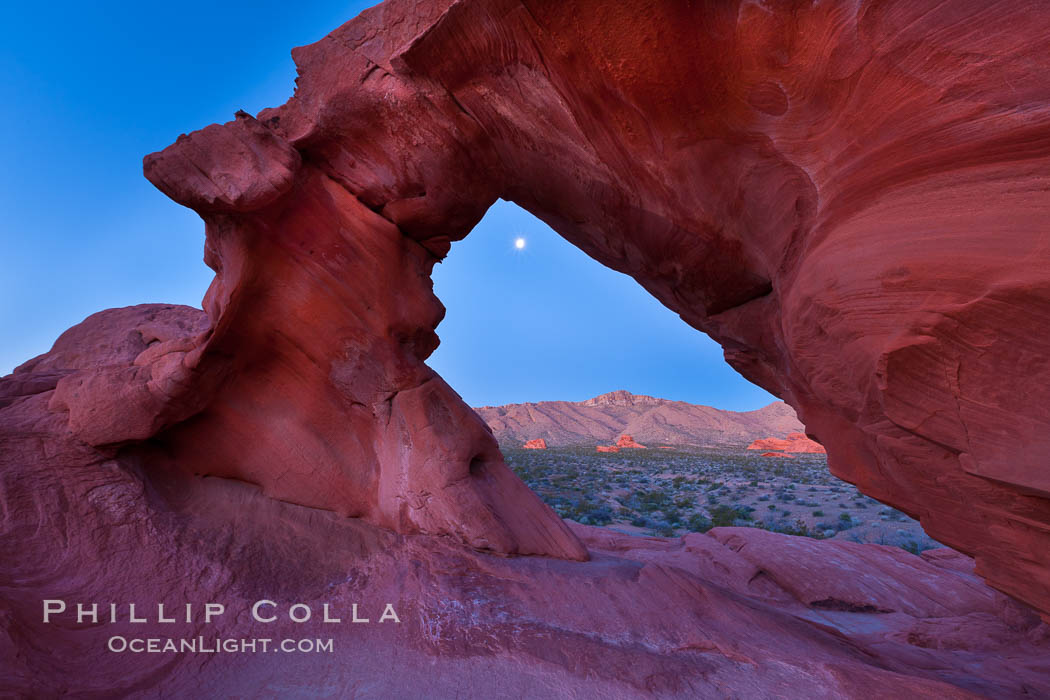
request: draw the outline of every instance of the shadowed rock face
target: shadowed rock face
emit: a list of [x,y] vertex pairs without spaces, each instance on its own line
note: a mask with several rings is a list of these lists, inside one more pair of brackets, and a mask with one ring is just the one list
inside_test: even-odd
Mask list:
[[[1045,633],[1024,608],[978,585],[964,558],[917,563],[902,553],[731,531],[655,544],[566,526],[509,472],[487,427],[426,364],[443,310],[431,291],[430,270],[499,197],[516,201],[602,263],[629,274],[687,322],[717,339],[741,374],[786,400],[828,451],[831,471],[920,520],[931,535],[976,557],[976,574],[1046,614],[1050,609],[1050,380],[1050,281],[1047,276],[1050,163],[1050,10],[1022,2],[705,3],[559,0],[388,1],[293,55],[300,70],[297,92],[285,105],[197,131],[145,160],[145,175],[167,195],[199,212],[206,224],[206,262],[217,272],[200,313],[184,307],[134,307],[97,314],[0,384],[5,622],[0,648],[5,686],[52,695],[77,682],[95,689],[272,691],[278,671],[344,694],[352,680],[319,658],[279,668],[261,657],[151,659],[132,676],[127,665],[102,663],[97,631],[38,626],[39,597],[77,591],[86,600],[257,598],[276,590],[285,602],[403,595],[418,602],[412,624],[375,634],[344,632],[363,678],[386,679],[395,656],[409,670],[385,689],[430,687],[438,697],[498,689],[512,697],[558,688],[621,698],[647,693],[770,693],[790,682],[860,697],[876,686],[901,697],[1046,694]],[[903,577],[903,587],[849,586],[855,580]],[[556,559],[499,559],[486,553],[547,555]],[[44,636],[66,653],[57,670]]]
[[[602,263],[629,274],[692,325],[719,340],[734,368],[794,406],[809,430],[827,447],[832,472],[922,521],[930,535],[976,556],[978,571],[996,586],[1048,611],[1050,400],[1050,283],[1047,279],[1050,154],[1050,39],[1023,4],[881,2],[770,6],[748,3],[468,1],[383,4],[293,55],[301,73],[296,94],[283,106],[192,134],[145,160],[146,176],[172,198],[198,210],[208,225],[207,260],[218,272],[205,304],[214,330],[183,362],[194,363],[179,410],[144,404],[152,417],[126,436],[85,424],[86,439],[138,438],[195,410],[194,419],[157,435],[178,460],[259,483],[274,496],[367,517],[402,531],[448,532],[497,550],[581,557],[578,543],[509,477],[484,426],[424,364],[442,309],[429,290],[429,270],[499,196],[519,203]],[[254,435],[267,460],[240,448],[212,464],[191,445],[223,446],[231,435]]]

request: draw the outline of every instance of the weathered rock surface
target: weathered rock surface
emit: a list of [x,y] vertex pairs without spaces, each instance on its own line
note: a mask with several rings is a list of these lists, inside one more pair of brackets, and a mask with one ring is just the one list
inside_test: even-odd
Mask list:
[[475,408],[476,412],[485,420],[501,445],[512,445],[541,436],[553,446],[589,445],[598,442],[612,442],[625,433],[635,436],[640,442],[707,447],[739,447],[765,435],[786,433],[805,429],[791,408],[782,402],[776,402],[755,411],[738,412],[635,394],[619,390],[580,402],[550,401]]
[[547,449],[547,445],[545,440],[541,438],[527,441],[523,445],[523,449]]
[[803,433],[794,432],[788,434],[785,439],[775,438],[764,438],[756,440],[747,447],[748,450],[772,450],[795,453],[817,453],[822,454],[826,452],[825,448],[819,443],[809,438]]
[[[24,366],[0,385],[2,681],[17,694],[282,694],[299,679],[333,695],[426,688],[429,695],[771,695],[799,686],[810,696],[1027,697],[1049,694],[1044,628],[947,557],[901,562],[897,552],[827,548],[827,543],[730,530],[678,541],[637,540],[566,526],[504,466],[492,432],[426,364],[443,310],[431,291],[430,270],[499,197],[516,201],[600,262],[632,276],[686,321],[721,342],[734,368],[786,401],[827,449],[831,471],[920,520],[932,537],[975,556],[975,572],[998,588],[1050,614],[1050,280],[1048,269],[1050,194],[1050,9],[1027,2],[692,3],[645,0],[389,0],[294,55],[301,77],[287,104],[185,136],[144,163],[150,181],[205,220],[205,259],[217,272],[200,312],[155,306],[103,313],[72,332],[68,346]],[[279,598],[282,603],[398,599],[408,611],[399,627],[341,626],[339,658],[310,654],[279,664],[264,655],[113,657],[103,646],[112,626],[39,625],[42,596],[101,602]],[[242,635],[244,617],[203,631]],[[302,636],[307,627],[280,625],[268,633]]]
[[595,448],[597,452],[606,453],[614,453],[620,451],[620,447],[616,445],[599,445]]

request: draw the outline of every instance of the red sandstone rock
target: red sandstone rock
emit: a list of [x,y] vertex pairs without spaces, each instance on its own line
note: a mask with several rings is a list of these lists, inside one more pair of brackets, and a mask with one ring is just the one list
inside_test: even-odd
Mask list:
[[[259,416],[295,415],[296,441],[314,449],[278,457],[261,473],[251,452],[217,456],[215,466],[298,502],[361,513],[402,530],[446,531],[479,543],[489,523],[507,523],[494,548],[581,555],[547,514],[476,516],[442,485],[470,483],[474,504],[492,502],[479,480],[462,481],[479,453],[497,460],[483,425],[460,431],[454,445],[415,442],[419,454],[448,454],[457,468],[434,483],[412,470],[406,492],[383,490],[385,465],[400,464],[402,435],[384,438],[376,456],[380,474],[357,474],[344,485],[311,476],[319,470],[346,479],[337,464],[368,465],[377,426],[426,425],[426,416],[391,396],[467,415],[447,386],[420,393],[439,309],[428,288],[429,265],[470,229],[497,196],[522,204],[603,264],[635,276],[662,302],[727,347],[727,360],[747,377],[788,401],[829,450],[831,469],[866,492],[919,518],[932,536],[976,555],[978,570],[998,587],[1050,611],[1050,498],[1045,456],[1050,450],[1049,336],[1050,296],[1043,251],[1050,198],[1039,184],[1050,175],[1048,73],[1050,42],[1030,4],[867,2],[782,6],[657,3],[529,2],[435,1],[422,4],[387,3],[294,54],[300,73],[296,97],[258,117],[273,138],[246,121],[200,133],[147,160],[148,176],[178,200],[201,209],[209,230],[208,258],[220,271],[206,302],[214,329],[196,372],[251,395],[215,393],[215,407],[162,439],[179,465],[201,458],[189,446],[221,443],[238,432],[230,399],[260,405]],[[348,376],[371,377],[371,388],[323,401],[305,415],[285,398],[343,395]],[[390,288],[400,292],[371,328],[352,322],[355,304],[377,304]],[[342,366],[333,379],[318,370],[312,387],[297,381],[300,367]],[[287,336],[272,362],[241,353]],[[423,424],[387,419],[384,406],[422,418]],[[393,506],[432,493],[422,513]],[[239,432],[257,436],[269,431],[247,417]],[[351,261],[367,259],[384,263],[360,276]],[[259,155],[246,161],[238,144],[246,140]],[[514,532],[526,522],[543,523],[533,535]],[[266,308],[238,304],[244,298],[270,300]],[[292,309],[289,295],[266,291],[301,288]],[[153,420],[133,420],[134,438]]]
[[596,452],[610,453],[619,452],[620,447],[616,445],[600,445],[596,446]]
[[[1001,589],[1050,611],[1050,430],[1050,335],[1050,294],[1044,257],[1049,174],[1050,35],[1039,30],[1043,11],[1009,0],[993,7],[956,0],[933,7],[903,0],[768,7],[751,4],[622,3],[481,1],[406,3],[393,0],[293,54],[300,73],[296,96],[280,107],[200,132],[147,159],[147,175],[165,191],[202,212],[208,233],[207,260],[219,271],[205,304],[214,331],[191,359],[193,400],[209,407],[158,436],[174,463],[255,481],[277,497],[365,516],[403,531],[447,532],[484,547],[583,556],[537,500],[526,515],[499,512],[493,504],[529,501],[519,487],[493,492],[471,464],[499,464],[493,441],[453,393],[424,369],[441,309],[429,290],[429,269],[499,196],[519,203],[604,264],[634,276],[663,303],[725,346],[727,360],[742,374],[790,403],[827,448],[832,472],[920,520],[930,535],[976,556],[978,571]],[[88,440],[133,439],[197,407],[161,408],[166,394],[129,394],[128,433],[72,415]],[[443,454],[450,470],[436,477],[425,458],[402,455],[405,436],[446,415],[458,429],[413,440],[415,455]],[[281,414],[296,450],[255,442]],[[104,376],[83,389],[104,394],[114,387]],[[401,463],[412,465],[405,480],[393,478]]]
[[[598,261],[632,276],[684,320],[722,343],[734,368],[791,404],[828,451],[830,469],[867,493],[919,518],[931,536],[976,556],[975,572],[1001,589],[1050,613],[1050,364],[1050,290],[1046,261],[1050,168],[1049,10],[1031,3],[830,2],[806,4],[463,0],[389,1],[293,54],[300,73],[296,94],[285,105],[191,134],[145,161],[149,180],[206,221],[205,258],[217,272],[200,315],[172,309],[151,341],[133,318],[112,338],[95,318],[77,333],[112,341],[33,361],[0,383],[4,610],[1,689],[17,696],[155,694],[344,693],[363,684],[378,695],[546,694],[744,696],[820,684],[828,696],[1018,697],[1050,694],[1044,629],[965,573],[932,561],[747,530],[656,542],[567,527],[505,467],[489,429],[426,364],[443,310],[431,292],[430,269],[499,196],[520,203]],[[321,654],[291,662],[310,688],[289,688],[289,667],[255,655],[117,657],[104,650],[110,627],[40,626],[41,597],[247,601],[271,593],[283,602],[396,598],[411,607],[403,627],[340,627],[338,661]],[[205,631],[243,637],[243,628],[228,623]],[[307,628],[282,624],[267,633],[301,636]],[[499,558],[477,550],[564,558]]]
[[[432,293],[429,272],[438,259],[318,166],[290,166],[287,141],[246,114],[239,114],[235,123],[205,129],[146,159],[146,175],[168,194],[199,210],[210,231],[206,259],[218,272],[204,303],[214,330],[194,351],[194,419],[173,413],[153,391],[113,397],[129,408],[125,421],[115,424],[87,421],[70,408],[71,428],[86,442],[97,445],[139,440],[152,434],[150,460],[168,462],[167,467],[255,482],[272,497],[363,518],[398,531],[449,534],[475,547],[509,553],[585,558],[585,551],[557,517],[505,466],[489,429],[424,362],[438,343],[433,331],[444,311]],[[89,376],[75,389],[82,400],[104,401],[112,392],[93,391],[100,380]],[[268,235],[271,215],[280,218],[281,233],[261,258],[256,243]],[[232,139],[253,149],[250,159],[237,150],[231,162],[221,158],[231,147]],[[302,293],[271,295],[264,290],[275,283]],[[461,117],[453,117],[448,128],[474,128]],[[123,376],[148,371],[144,368],[105,370]],[[236,302],[245,295],[254,295],[250,307]],[[380,290],[397,290],[383,299],[372,298]],[[283,183],[295,177],[297,195]],[[265,422],[281,415],[279,430]],[[69,402],[56,394],[55,409]],[[237,177],[226,177],[226,167],[236,168]]]
[[807,437],[804,433],[789,433],[785,439],[771,438],[765,438],[756,440],[747,447],[748,450],[774,450],[797,453],[817,453],[822,454],[826,452],[823,446]]
[[783,458],[792,459],[795,458],[791,455],[783,452],[764,452],[759,456],[764,457]]
[[758,439],[751,443],[747,448],[749,450],[785,450],[791,446],[791,442],[787,440],[775,438]]
[[620,436],[616,444],[617,447],[624,448],[646,449],[646,446],[640,444],[635,441],[631,435],[624,434]]
[[547,444],[545,440],[541,438],[530,440],[524,443],[523,448],[526,449],[547,449]]

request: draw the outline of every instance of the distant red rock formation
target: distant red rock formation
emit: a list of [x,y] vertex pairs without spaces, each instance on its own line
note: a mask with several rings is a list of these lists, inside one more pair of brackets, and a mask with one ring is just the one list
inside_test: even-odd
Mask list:
[[647,449],[645,445],[638,444],[631,435],[625,434],[620,436],[616,445],[618,448],[626,448]]
[[792,455],[782,452],[765,452],[760,455],[761,457],[784,458],[791,459],[795,459]]
[[523,444],[523,449],[547,449],[547,445],[546,441],[542,438],[535,439],[529,440]]
[[632,436],[628,434],[622,434],[615,445],[598,445],[595,449],[599,452],[617,452],[624,448],[647,449],[647,447],[636,442]]
[[[794,453],[817,453],[822,454],[827,453],[823,446],[809,438],[805,434],[797,432],[791,432],[783,439],[772,437],[755,440],[746,448],[750,450],[761,450]],[[769,456],[767,453],[761,456]]]
[[791,441],[783,439],[770,437],[772,438],[764,438],[753,441],[747,448],[749,450],[786,450],[792,445]]

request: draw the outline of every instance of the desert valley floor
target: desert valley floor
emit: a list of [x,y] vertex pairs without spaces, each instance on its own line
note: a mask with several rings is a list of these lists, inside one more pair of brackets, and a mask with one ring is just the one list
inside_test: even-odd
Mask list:
[[855,487],[830,475],[824,454],[798,454],[789,459],[765,458],[741,448],[626,449],[616,453],[597,453],[593,447],[569,447],[529,450],[504,446],[503,451],[509,465],[559,516],[587,525],[605,526],[627,534],[673,537],[723,526],[755,527],[788,534],[899,546],[913,553],[941,546],[925,534],[917,521],[860,493]]

